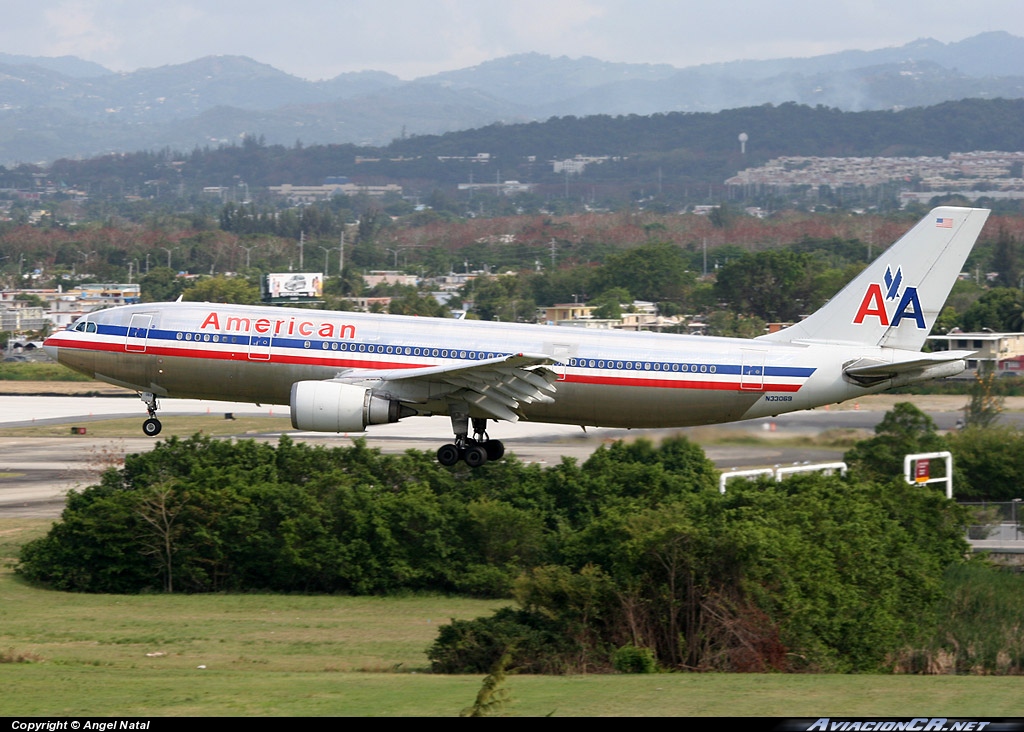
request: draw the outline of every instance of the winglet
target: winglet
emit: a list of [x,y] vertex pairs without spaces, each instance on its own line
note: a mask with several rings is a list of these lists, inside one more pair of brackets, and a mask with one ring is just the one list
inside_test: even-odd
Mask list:
[[825,305],[800,323],[759,339],[772,341],[881,346],[917,351],[922,347],[989,215],[989,210],[954,207],[938,207],[933,210]]

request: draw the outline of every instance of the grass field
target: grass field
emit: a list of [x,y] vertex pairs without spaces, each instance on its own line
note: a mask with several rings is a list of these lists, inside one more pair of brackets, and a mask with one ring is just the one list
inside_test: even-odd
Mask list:
[[41,362],[0,362],[0,381],[38,381],[49,382],[54,381],[77,382],[87,382],[92,381],[89,377],[73,371],[66,367],[51,361],[43,361]]
[[[243,438],[251,434],[277,433],[293,431],[289,416],[278,417],[240,415],[234,420],[225,420],[222,415],[199,415],[195,416],[176,416],[164,420],[160,440],[174,435],[183,438],[199,433],[214,436],[235,436]],[[87,429],[86,436],[96,438],[136,438],[141,436],[140,417],[131,418],[83,420],[57,424],[0,428],[0,437],[58,437],[74,439],[70,434],[71,423]]]
[[[361,597],[267,595],[90,595],[52,592],[28,586],[13,574],[12,564],[22,543],[48,530],[47,520],[0,519],[0,689],[0,716],[104,715],[129,716],[234,715],[297,715],[452,716],[472,703],[482,677],[429,675],[425,653],[441,622],[487,614],[502,602],[437,596]],[[509,677],[505,685],[511,696],[506,715],[756,716],[1023,716],[1024,706],[1019,677],[976,677],[660,674],[648,676]]]
[[[776,433],[758,433],[725,427],[696,428],[688,433],[688,437],[702,446],[718,445],[847,448],[871,435],[867,430],[827,430],[817,435],[800,435],[794,436]],[[199,433],[217,437],[237,437],[294,431],[289,417],[239,415],[234,421],[226,420],[220,415],[177,416],[164,420],[160,440],[174,435],[183,438]],[[141,434],[139,417],[81,420],[57,424],[10,427],[0,427],[0,437],[57,437],[75,439],[70,434],[70,424],[87,428],[86,436],[93,438],[136,438]]]

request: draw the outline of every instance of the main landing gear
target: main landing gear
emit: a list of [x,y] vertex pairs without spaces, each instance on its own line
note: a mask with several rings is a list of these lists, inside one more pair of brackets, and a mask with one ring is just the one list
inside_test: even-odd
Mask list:
[[489,460],[497,460],[504,456],[504,447],[502,441],[490,439],[486,433],[486,418],[472,418],[473,438],[468,437],[469,418],[468,410],[452,408],[451,414],[454,435],[454,443],[444,444],[437,452],[438,462],[445,466],[453,466],[460,460],[464,460],[469,467],[474,468],[481,466]]
[[157,397],[152,393],[142,391],[139,395],[146,405],[149,418],[143,422],[143,433],[150,437],[155,437],[161,432],[162,426],[161,422],[156,417],[156,413],[158,408]]

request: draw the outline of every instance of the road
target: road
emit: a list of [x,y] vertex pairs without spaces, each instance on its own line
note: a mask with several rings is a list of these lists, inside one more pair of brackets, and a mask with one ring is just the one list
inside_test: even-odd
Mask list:
[[[92,420],[137,416],[140,423],[140,437],[98,440],[87,436],[0,438],[0,517],[58,517],[67,491],[92,484],[104,468],[117,464],[126,454],[149,450],[156,441],[141,435],[141,423],[145,413],[142,403],[135,398],[0,396],[0,427],[52,424],[87,424]],[[770,445],[770,437],[810,437],[831,429],[873,429],[893,403],[907,397],[878,396],[861,404],[782,415],[776,418],[720,426],[659,431],[632,431],[612,429],[587,429],[572,426],[525,423],[495,425],[493,436],[503,440],[508,450],[524,461],[552,465],[567,457],[584,460],[601,445],[614,440],[642,437],[658,440],[670,434],[682,434],[705,447],[706,454],[721,469],[768,466],[808,462],[828,462],[841,459],[842,450],[812,446]],[[397,424],[373,427],[365,436],[369,445],[391,454],[413,449],[433,451],[450,436],[450,425],[446,417],[409,419]],[[162,399],[160,417],[168,423],[176,416],[226,412],[285,416],[287,408],[233,403]],[[919,402],[941,429],[954,429],[964,397],[928,397]],[[751,446],[723,446],[716,443],[724,432],[754,433],[768,438],[766,444]],[[346,444],[352,437],[292,432],[293,438],[315,444],[333,445]],[[1008,411],[1003,420],[1020,424],[1023,415]],[[280,434],[244,435],[276,442]]]

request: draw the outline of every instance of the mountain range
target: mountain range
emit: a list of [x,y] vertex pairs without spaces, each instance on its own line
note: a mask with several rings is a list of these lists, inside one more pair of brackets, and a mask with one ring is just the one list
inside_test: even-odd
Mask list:
[[[406,81],[382,71],[346,73],[329,80],[307,81],[243,56],[206,57],[186,63],[119,74],[75,57],[50,58],[0,54],[0,164],[48,162],[61,157],[89,157],[104,153],[169,148],[182,150],[240,142],[245,135],[260,137],[267,143],[351,143],[374,146],[408,135],[436,134],[494,124],[543,120],[554,116],[647,115],[674,111],[701,112],[789,102],[853,111],[901,109],[966,98],[1024,98],[1024,39],[1002,32],[990,32],[949,44],[927,39],[875,51],[848,51],[814,57],[709,64],[681,69],[667,65],[612,63],[588,57],[574,59],[530,53],[504,57],[467,68]],[[565,150],[566,156],[587,151]]]

